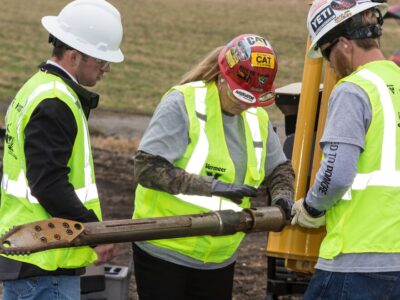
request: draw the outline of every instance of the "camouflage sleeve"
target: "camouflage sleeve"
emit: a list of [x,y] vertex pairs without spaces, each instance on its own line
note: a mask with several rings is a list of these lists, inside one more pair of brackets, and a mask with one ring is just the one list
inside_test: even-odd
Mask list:
[[280,198],[293,199],[294,193],[294,180],[295,176],[291,161],[287,161],[279,165],[274,169],[270,175],[266,177],[266,185],[269,190],[271,195],[272,203],[273,203]]
[[138,183],[145,187],[170,193],[171,194],[179,194],[179,193],[191,195],[211,196],[211,189],[213,177],[209,176],[202,176],[191,174],[180,168],[175,167],[168,161],[162,157],[150,154],[142,151],[138,151],[134,159],[134,169],[135,177]]

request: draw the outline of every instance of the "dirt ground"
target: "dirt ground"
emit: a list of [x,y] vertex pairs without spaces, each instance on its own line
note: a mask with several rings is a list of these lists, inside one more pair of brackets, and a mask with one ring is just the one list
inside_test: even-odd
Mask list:
[[[97,182],[105,220],[127,219],[131,218],[135,182],[133,174],[133,156],[144,130],[148,126],[149,118],[145,116],[117,115],[107,112],[96,112],[91,117],[90,124],[92,135],[93,152]],[[234,285],[233,300],[264,300],[266,291],[267,276],[266,233],[257,233],[247,235],[239,250],[234,279]],[[129,243],[120,244],[119,256],[110,263],[117,265],[128,266],[132,252]],[[132,275],[129,287],[129,300],[138,299],[134,277]],[[262,199],[257,198],[252,205],[256,206],[265,205]],[[0,154],[2,158],[2,148]]]

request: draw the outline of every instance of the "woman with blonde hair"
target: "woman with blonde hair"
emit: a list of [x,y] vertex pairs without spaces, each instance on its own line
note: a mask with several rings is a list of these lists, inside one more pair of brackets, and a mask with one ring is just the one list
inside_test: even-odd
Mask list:
[[[278,138],[273,130],[267,112],[260,106],[268,106],[274,102],[274,81],[278,65],[276,55],[268,40],[255,34],[239,35],[225,46],[216,48],[202,61],[184,76],[180,84],[171,88],[165,95],[157,108],[140,144],[135,160],[135,175],[139,184],[136,193],[133,219],[202,213],[212,211],[230,209],[238,211],[251,206],[251,198],[257,195],[257,189],[264,180],[270,189],[273,204],[280,205],[289,219],[292,203],[294,173],[290,163],[284,155]],[[232,235],[218,237],[202,236],[140,242],[133,243],[136,282],[140,299],[219,299],[231,299],[236,252],[245,234],[241,232]]]

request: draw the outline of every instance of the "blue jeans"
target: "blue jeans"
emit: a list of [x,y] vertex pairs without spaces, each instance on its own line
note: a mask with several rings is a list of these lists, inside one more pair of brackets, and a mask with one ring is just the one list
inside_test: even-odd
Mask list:
[[75,300],[80,300],[80,276],[39,276],[25,279],[3,281],[3,299],[6,300]]
[[332,272],[317,270],[311,279],[306,292],[304,296],[304,300],[316,300],[320,299],[337,300],[359,300],[400,299],[400,272],[361,273],[346,273]]

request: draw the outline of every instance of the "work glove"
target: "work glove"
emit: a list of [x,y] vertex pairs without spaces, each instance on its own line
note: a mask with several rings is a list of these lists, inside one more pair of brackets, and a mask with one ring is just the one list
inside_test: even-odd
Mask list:
[[292,208],[294,204],[294,201],[290,199],[284,198],[277,198],[277,199],[272,201],[272,205],[276,205],[282,208],[283,212],[285,213],[285,217],[287,221],[289,221],[291,220],[291,216]]
[[[291,222],[292,226],[297,224],[303,227],[310,228],[318,228],[324,225],[326,221],[324,212],[319,212],[321,213],[317,216],[312,216],[306,208],[307,204],[305,203],[304,198],[300,198],[302,199],[295,201],[295,202],[292,208],[292,215],[293,217]],[[313,209],[311,210],[315,211],[317,210]]]
[[222,182],[218,180],[214,179],[212,183],[211,192],[212,195],[225,197],[231,200],[237,204],[242,204],[242,197],[255,197],[257,194],[257,189],[253,187],[247,185],[243,185],[233,184]]

